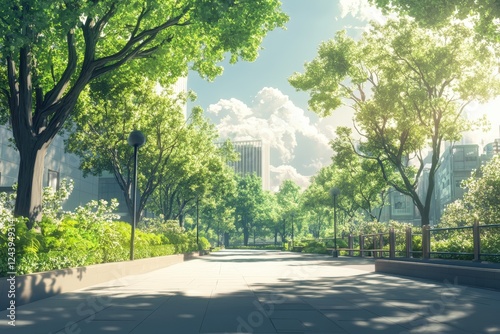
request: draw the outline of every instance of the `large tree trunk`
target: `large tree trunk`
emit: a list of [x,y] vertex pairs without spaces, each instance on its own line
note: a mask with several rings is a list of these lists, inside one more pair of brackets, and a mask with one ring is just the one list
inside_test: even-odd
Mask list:
[[421,226],[429,225],[430,223],[430,206],[425,206],[421,212],[420,211],[421,217]]
[[18,178],[17,197],[14,212],[15,215],[29,218],[27,225],[28,229],[32,228],[35,221],[40,221],[42,214],[42,197],[43,181],[44,163],[45,157],[49,143],[45,143],[39,148],[37,148],[36,142],[31,143],[27,142],[26,145],[22,145],[22,150],[20,150],[20,164]]

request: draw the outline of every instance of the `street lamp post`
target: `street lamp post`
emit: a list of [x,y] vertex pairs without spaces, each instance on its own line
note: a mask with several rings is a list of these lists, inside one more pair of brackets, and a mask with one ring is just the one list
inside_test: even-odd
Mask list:
[[197,194],[196,205],[196,240],[197,246],[199,249],[199,198]]
[[131,230],[130,253],[130,260],[134,260],[134,245],[135,229],[137,222],[137,178],[138,152],[138,148],[144,145],[146,140],[144,134],[138,130],[134,130],[129,134],[128,141],[129,145],[134,146],[134,177],[132,190],[133,212],[133,218]]
[[333,198],[334,214],[334,248],[333,257],[338,257],[337,240],[337,213],[336,215],[337,207],[337,197],[340,193],[340,189],[336,187],[334,187],[330,189],[330,194]]
[[293,252],[294,244],[294,213],[293,211],[291,216],[292,218],[292,235],[291,233],[292,241],[292,249],[291,249]]

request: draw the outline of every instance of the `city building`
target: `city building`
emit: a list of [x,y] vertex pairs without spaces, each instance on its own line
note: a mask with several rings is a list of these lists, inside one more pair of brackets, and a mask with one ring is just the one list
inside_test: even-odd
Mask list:
[[244,176],[250,174],[255,174],[262,179],[262,186],[264,190],[270,190],[270,149],[268,144],[264,143],[260,140],[251,140],[249,141],[236,141],[232,142],[235,151],[239,153],[240,159],[239,161],[227,163],[234,169],[236,174]]
[[[56,136],[47,151],[44,164],[43,183],[44,188],[48,186],[57,189],[62,179],[71,179],[74,183],[74,189],[68,200],[64,203],[63,210],[71,210],[90,201],[98,198],[98,177],[90,176],[84,177],[79,168],[80,164],[80,160],[76,155],[66,153],[64,147],[64,139],[60,136]],[[3,191],[11,191],[13,184],[17,183],[19,164],[19,155],[10,139],[12,136],[11,131],[7,125],[0,125],[0,186]]]

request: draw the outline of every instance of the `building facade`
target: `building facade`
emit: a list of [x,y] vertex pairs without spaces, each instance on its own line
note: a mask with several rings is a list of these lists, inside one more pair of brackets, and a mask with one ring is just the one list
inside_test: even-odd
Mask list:
[[[63,210],[72,210],[80,205],[84,205],[90,201],[98,198],[99,186],[97,177],[89,175],[85,178],[79,168],[80,164],[80,160],[76,155],[66,153],[64,147],[64,139],[60,136],[56,136],[49,147],[45,158],[43,178],[43,187],[51,187],[57,190],[62,179],[71,179],[74,183],[74,190],[63,206]],[[0,125],[0,186],[2,190],[7,191],[11,190],[13,185],[17,182],[19,166],[19,155],[13,144],[9,138],[12,138],[11,130],[5,125]]]
[[[499,154],[495,147],[495,143],[489,143],[483,148],[476,144],[470,144],[450,145],[446,147],[440,158],[439,165],[435,175],[435,186],[431,202],[430,215],[430,224],[434,225],[439,222],[447,205],[463,197],[466,190],[462,188],[462,182],[470,177],[475,170],[479,170],[481,166],[489,161],[495,154]],[[391,219],[405,222],[409,222],[415,225],[420,225],[420,215],[410,197],[401,194],[394,190],[392,190],[389,196],[389,200],[390,204],[384,209],[383,220],[386,221]],[[430,165],[428,163],[424,168],[421,176],[418,182],[417,192],[421,200],[423,201],[428,188],[428,178]],[[495,142],[500,142],[498,138]]]
[[259,140],[253,140],[249,141],[236,141],[232,142],[234,150],[239,153],[240,159],[239,161],[228,163],[233,169],[237,175],[246,176],[244,175],[255,174],[262,179],[262,186],[264,190],[270,190],[270,149],[268,145]]

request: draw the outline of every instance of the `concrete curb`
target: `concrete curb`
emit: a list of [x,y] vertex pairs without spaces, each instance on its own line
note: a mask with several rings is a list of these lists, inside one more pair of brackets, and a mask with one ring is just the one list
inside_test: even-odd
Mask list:
[[131,275],[141,274],[182,262],[198,257],[200,253],[194,252],[192,253],[179,254],[128,261],[99,264],[82,267],[72,268],[15,276],[15,281],[8,277],[4,277],[0,278],[0,309],[2,310],[8,307],[9,303],[12,299],[9,294],[15,293],[16,307],[62,293],[73,291],[97,284]]
[[500,290],[500,268],[483,267],[476,265],[466,266],[468,265],[459,265],[436,263],[431,263],[423,261],[414,261],[392,260],[380,259],[375,261],[375,272],[414,277],[433,280],[442,282],[446,280],[452,282],[456,280],[457,284],[491,289]]

